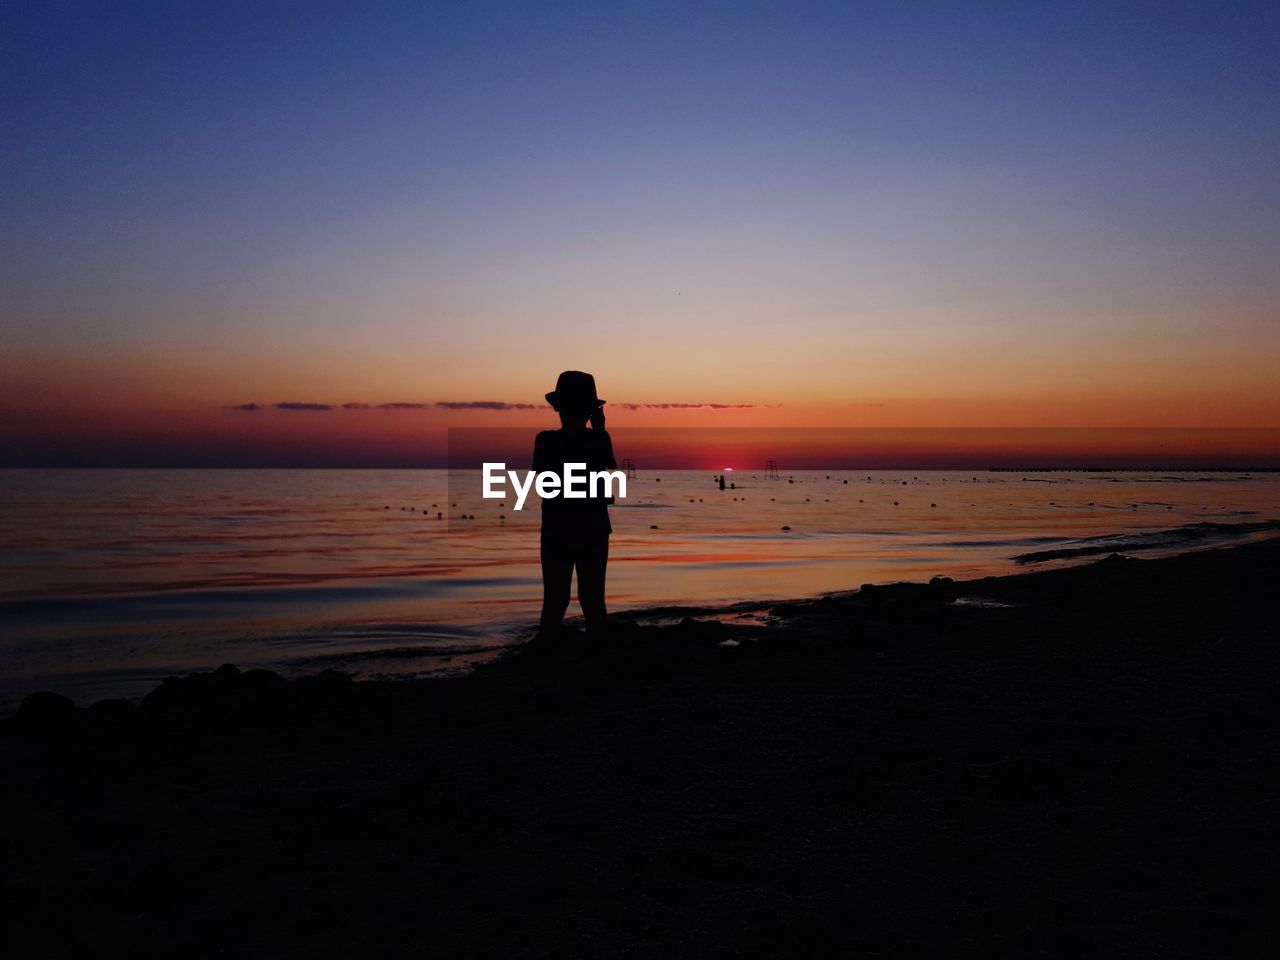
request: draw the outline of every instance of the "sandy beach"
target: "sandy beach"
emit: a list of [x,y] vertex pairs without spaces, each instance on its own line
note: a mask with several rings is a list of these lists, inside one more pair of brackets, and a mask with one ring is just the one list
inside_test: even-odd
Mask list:
[[1280,538],[1153,561],[1110,557],[1076,568],[970,581],[886,586],[772,607],[759,626],[727,625],[698,610],[667,628],[622,624],[608,643],[527,644],[466,678],[394,683],[353,682],[336,672],[292,681],[232,667],[167,682],[137,705],[111,700],[82,710],[56,695],[31,696],[0,728],[4,820],[11,825],[4,876],[6,946],[81,953],[113,946],[178,955],[686,956],[795,955],[1176,956],[1261,955],[1275,938],[1276,795],[1270,775],[1280,715],[1275,698],[1280,665],[1272,600]]

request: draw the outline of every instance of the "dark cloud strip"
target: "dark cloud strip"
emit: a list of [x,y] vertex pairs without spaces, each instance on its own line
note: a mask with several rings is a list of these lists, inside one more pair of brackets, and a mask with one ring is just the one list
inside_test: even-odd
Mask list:
[[668,403],[620,403],[615,405],[627,410],[654,409],[711,409],[715,410],[732,409],[752,409],[769,407],[774,405],[753,403],[702,403],[670,402]]
[[[389,402],[375,405],[359,402],[349,402],[341,405],[341,409],[348,410],[380,409],[385,410],[423,410],[432,408],[450,410],[522,411],[550,409],[547,404],[495,401],[438,401],[433,403],[417,402]],[[714,410],[767,408],[782,405],[750,403],[691,403],[687,402],[645,403],[622,402],[613,404],[614,407],[630,411],[643,410],[707,409]],[[309,402],[280,402],[269,406],[286,411],[330,411],[336,408],[332,404]],[[268,409],[267,405],[255,403],[233,405],[230,409],[241,411],[257,411]]]
[[433,405],[438,408],[452,410],[472,409],[491,410],[523,410],[546,409],[546,404],[540,405],[528,403],[510,403],[498,401],[439,401]]

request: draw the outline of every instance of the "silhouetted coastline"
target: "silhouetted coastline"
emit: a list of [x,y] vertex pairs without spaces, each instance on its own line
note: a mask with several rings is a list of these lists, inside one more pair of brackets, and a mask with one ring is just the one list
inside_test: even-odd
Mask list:
[[222,670],[168,681],[137,705],[111,700],[81,710],[57,695],[33,695],[0,729],[5,823],[23,825],[7,842],[5,943],[55,953],[118,946],[188,955],[293,956],[324,954],[733,956],[843,950],[879,955],[1228,956],[1258,954],[1274,941],[1276,827],[1270,756],[1280,730],[1280,659],[1272,600],[1280,539],[1156,560],[1111,557],[1080,567],[971,581],[892,585],[773,606],[759,625],[726,624],[697,611],[667,627],[621,626],[607,643],[579,637],[527,645],[464,679],[358,684],[335,672],[288,682],[265,671]]

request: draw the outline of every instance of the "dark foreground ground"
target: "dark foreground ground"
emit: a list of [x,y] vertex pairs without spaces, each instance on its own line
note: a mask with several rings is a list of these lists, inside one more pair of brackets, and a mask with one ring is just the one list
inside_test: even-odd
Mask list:
[[[248,956],[381,955],[737,957],[741,955],[1271,957],[1280,936],[1275,760],[1280,726],[1280,667],[1275,602],[1280,540],[1165,560],[1105,560],[1085,568],[963,583],[872,588],[847,598],[776,607],[777,623],[754,632],[707,623],[625,631],[606,646],[528,647],[469,679],[368,685],[332,675],[287,683],[269,674],[224,671],[167,683],[138,707],[109,702],[81,711],[54,697],[29,698],[16,718],[0,723],[4,846],[0,947],[10,956],[111,953]],[[952,605],[955,596],[1001,599],[1013,607]]]

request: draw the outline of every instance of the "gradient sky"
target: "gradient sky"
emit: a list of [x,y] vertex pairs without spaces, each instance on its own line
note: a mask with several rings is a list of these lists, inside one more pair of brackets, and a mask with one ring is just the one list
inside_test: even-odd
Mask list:
[[545,423],[546,410],[440,407],[474,401],[536,405],[564,367],[595,371],[615,425],[1280,427],[1280,14],[1275,4],[759,4],[99,3],[19,2],[0,6],[0,462],[406,462],[440,444],[445,426]]

